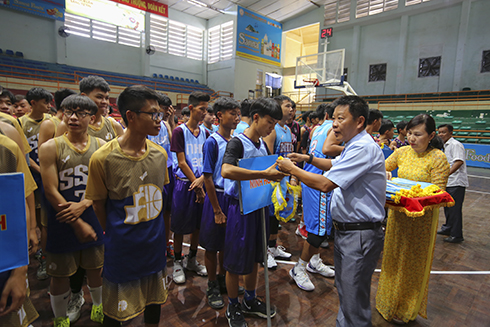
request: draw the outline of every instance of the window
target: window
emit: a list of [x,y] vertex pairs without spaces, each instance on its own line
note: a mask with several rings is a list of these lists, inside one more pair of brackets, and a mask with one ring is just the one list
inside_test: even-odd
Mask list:
[[339,23],[349,21],[350,17],[350,8],[351,0],[327,0],[325,4],[324,19],[324,25],[330,25],[335,23]]
[[208,30],[208,63],[214,63],[219,61],[231,59],[233,56],[233,43],[234,37],[233,30],[233,21],[231,21],[226,23],[219,25],[213,27]]
[[369,70],[369,77],[368,82],[385,81],[386,81],[386,78],[387,64],[385,63],[381,64],[370,65]]
[[424,58],[423,58],[419,60],[419,67],[418,76],[419,78],[423,77],[440,76],[441,56],[436,57]]
[[191,26],[187,26],[187,45],[186,52],[187,50],[186,57],[197,60],[202,60],[203,48],[203,30]]
[[364,17],[370,15],[374,15],[382,12],[397,9],[399,0],[358,0],[356,8],[356,18]]
[[185,56],[186,34],[186,25],[175,21],[169,21],[168,47],[168,53],[179,56]]
[[431,0],[405,0],[405,5],[408,6],[422,3],[423,2],[427,2]]
[[66,13],[65,14],[65,24],[69,29],[69,33],[71,34],[103,41],[122,44],[128,46],[137,47],[141,47],[142,33],[139,31],[122,27],[92,19]]
[[482,58],[481,73],[488,72],[490,72],[490,50],[485,50],[487,51],[483,51]]
[[150,45],[154,46],[156,50],[162,52],[167,53],[167,44],[168,24],[168,20],[161,16],[154,14],[150,14]]

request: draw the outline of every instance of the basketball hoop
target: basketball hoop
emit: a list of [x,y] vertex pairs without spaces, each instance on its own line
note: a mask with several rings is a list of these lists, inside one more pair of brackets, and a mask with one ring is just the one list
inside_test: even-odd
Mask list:
[[303,82],[308,83],[312,83],[314,87],[318,87],[320,85],[320,81],[318,79],[310,80],[303,79]]

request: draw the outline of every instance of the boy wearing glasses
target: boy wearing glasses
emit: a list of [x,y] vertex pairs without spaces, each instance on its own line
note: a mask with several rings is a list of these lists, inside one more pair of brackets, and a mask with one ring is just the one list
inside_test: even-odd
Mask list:
[[76,95],[71,95],[62,102],[65,123],[68,128],[68,133],[47,141],[40,148],[39,154],[42,178],[46,197],[50,204],[46,207],[47,219],[47,241],[46,245],[47,273],[51,276],[50,293],[51,304],[54,315],[54,326],[70,326],[70,321],[67,311],[68,303],[71,291],[69,277],[76,273],[80,266],[86,270],[89,288],[93,303],[91,315],[91,320],[102,323],[103,318],[102,307],[102,280],[100,275],[103,264],[103,254],[104,250],[102,229],[93,210],[91,201],[84,198],[89,161],[92,154],[104,144],[103,140],[88,135],[87,131],[89,124],[95,117],[97,110],[96,104],[87,97]]
[[98,219],[105,232],[105,241],[103,291],[104,326],[120,326],[123,321],[130,320],[144,311],[145,326],[157,326],[160,319],[160,307],[166,300],[168,294],[165,278],[166,259],[165,254],[165,227],[163,215],[164,201],[161,193],[168,182],[168,170],[162,168],[167,166],[167,153],[163,148],[147,139],[147,135],[158,135],[164,114],[160,109],[158,102],[159,96],[155,91],[143,86],[136,85],[127,88],[119,95],[117,103],[127,128],[123,135],[107,143],[92,155],[89,167],[89,176],[87,184],[86,199],[93,201],[93,206]]

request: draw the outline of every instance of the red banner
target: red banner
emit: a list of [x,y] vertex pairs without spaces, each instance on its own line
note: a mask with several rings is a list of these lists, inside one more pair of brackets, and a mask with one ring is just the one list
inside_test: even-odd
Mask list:
[[110,0],[121,4],[122,4],[130,6],[134,8],[138,9],[159,15],[166,17],[168,17],[168,5],[156,1],[148,0]]

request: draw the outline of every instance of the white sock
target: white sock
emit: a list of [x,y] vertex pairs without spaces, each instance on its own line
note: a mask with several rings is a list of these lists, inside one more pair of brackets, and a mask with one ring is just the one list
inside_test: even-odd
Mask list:
[[300,270],[305,271],[306,269],[307,262],[302,260],[300,257],[298,262],[295,266],[295,271]]
[[91,287],[87,285],[90,292],[93,304],[93,305],[98,306],[102,303],[102,286],[91,288]]
[[311,257],[310,262],[313,267],[317,267],[318,264],[320,260],[320,254],[316,254]]
[[50,295],[50,300],[53,313],[55,317],[55,318],[62,317],[66,317],[67,315],[67,308],[70,296],[71,291],[69,289],[66,293],[59,295]]

